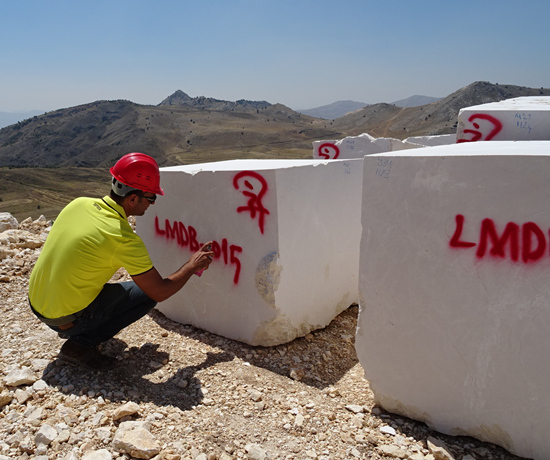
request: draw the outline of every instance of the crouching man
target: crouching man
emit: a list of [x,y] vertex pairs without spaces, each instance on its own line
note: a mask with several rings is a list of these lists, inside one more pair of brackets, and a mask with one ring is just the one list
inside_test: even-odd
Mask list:
[[[122,157],[110,170],[113,177],[110,195],[99,199],[81,197],[74,200],[63,209],[55,221],[31,275],[29,285],[29,301],[34,314],[62,337],[68,339],[60,349],[59,359],[93,370],[108,370],[116,365],[117,359],[100,353],[97,346],[113,337],[121,330],[144,316],[159,302],[168,298],[180,290],[195,272],[209,268],[213,254],[206,244],[175,272],[163,278],[155,268],[141,238],[134,233],[127,220],[128,216],[142,216],[159,195],[163,195],[158,165],[153,158],[142,153],[131,153]],[[121,266],[132,276],[132,281],[117,283],[107,283]]]

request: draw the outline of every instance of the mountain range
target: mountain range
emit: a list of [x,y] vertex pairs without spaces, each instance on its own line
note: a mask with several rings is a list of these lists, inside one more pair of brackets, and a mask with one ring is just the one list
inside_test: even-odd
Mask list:
[[[310,109],[296,110],[300,113],[314,117],[332,120],[365,107],[372,104],[348,100],[339,101],[319,107]],[[441,99],[434,97],[416,95],[408,98],[390,103],[399,107],[415,107],[428,104]]]

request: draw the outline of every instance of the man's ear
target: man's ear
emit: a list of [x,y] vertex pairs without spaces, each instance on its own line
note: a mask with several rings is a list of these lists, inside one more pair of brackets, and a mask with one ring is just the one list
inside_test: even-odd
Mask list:
[[137,194],[131,193],[126,197],[127,203],[131,206],[135,206],[139,201],[139,197]]

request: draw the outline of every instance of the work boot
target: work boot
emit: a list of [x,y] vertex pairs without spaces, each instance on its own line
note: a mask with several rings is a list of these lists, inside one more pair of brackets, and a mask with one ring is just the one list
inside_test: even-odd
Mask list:
[[97,346],[86,346],[69,339],[63,345],[59,353],[59,358],[63,361],[73,364],[79,365],[89,370],[100,371],[110,370],[116,366],[118,362],[116,358],[101,354],[98,350]]

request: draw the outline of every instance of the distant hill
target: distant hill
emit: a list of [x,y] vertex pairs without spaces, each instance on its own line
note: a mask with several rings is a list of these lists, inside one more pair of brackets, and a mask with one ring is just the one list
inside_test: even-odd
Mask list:
[[391,103],[399,107],[416,107],[429,104],[437,101],[443,98],[439,98],[419,95],[415,95],[408,98],[393,102]]
[[[297,110],[297,112],[314,117],[330,120],[338,118],[370,105],[366,103],[349,100],[348,100],[334,102],[334,103],[311,109]],[[439,100],[442,98],[438,98],[426,96],[415,95],[405,99],[393,102],[391,104],[401,107],[414,107],[428,104]]]
[[192,98],[182,91],[178,90],[160,103],[159,106],[169,106],[192,107],[204,109],[234,111],[255,111],[265,109],[271,106],[271,104],[265,101],[257,101],[239,100],[234,102],[230,101],[219,100],[202,96],[198,97]]
[[303,158],[311,155],[311,142],[318,138],[339,136],[321,120],[302,115],[280,104],[246,101],[221,101],[209,98],[191,98],[187,100],[178,93],[180,101],[164,102],[157,106],[141,105],[126,100],[100,101],[50,112],[0,129],[0,166],[17,167],[62,167],[72,166],[92,168],[110,166],[123,154],[133,151],[140,151],[150,154],[162,165],[172,165],[240,158]]
[[297,112],[314,117],[331,120],[338,118],[356,110],[361,109],[369,104],[348,100],[344,101],[339,101],[323,106],[315,108],[302,110],[297,110]]
[[36,115],[44,113],[44,111],[33,110],[35,111],[19,112],[0,112],[0,128],[8,126],[32,117]]
[[357,135],[366,132],[376,137],[391,137],[402,139],[411,136],[450,134],[456,133],[457,121],[458,114],[461,108],[523,96],[550,95],[550,88],[534,88],[512,85],[493,84],[488,82],[475,82],[460,89],[444,98],[432,103],[418,107],[401,107],[391,104],[375,104],[339,118],[330,124],[337,131],[345,132],[351,135]]

